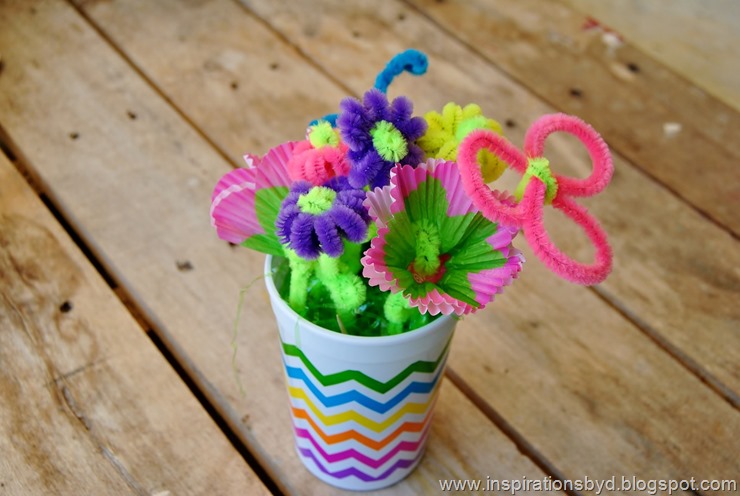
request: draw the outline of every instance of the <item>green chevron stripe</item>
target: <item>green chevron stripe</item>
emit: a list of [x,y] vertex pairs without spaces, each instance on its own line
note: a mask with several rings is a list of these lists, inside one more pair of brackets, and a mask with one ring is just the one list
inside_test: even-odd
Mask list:
[[386,382],[381,382],[356,370],[349,370],[327,375],[322,374],[310,361],[300,349],[293,345],[282,342],[283,351],[286,355],[297,357],[318,381],[325,387],[335,385],[354,380],[358,383],[376,392],[383,394],[392,389],[412,374],[416,372],[425,373],[432,373],[435,371],[445,355],[451,342],[450,337],[439,356],[435,361],[417,361],[410,365],[397,375]]

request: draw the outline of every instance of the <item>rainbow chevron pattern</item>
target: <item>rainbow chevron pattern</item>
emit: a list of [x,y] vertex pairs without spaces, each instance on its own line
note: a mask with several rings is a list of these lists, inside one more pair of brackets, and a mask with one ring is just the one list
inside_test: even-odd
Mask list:
[[283,342],[282,348],[298,454],[312,472],[331,484],[348,489],[374,489],[394,483],[407,475],[420,460],[428,433],[434,404],[449,348],[449,339],[434,361],[415,361],[389,379],[381,381],[358,370],[347,370],[325,374],[318,369],[299,347]]
[[[266,284],[278,326],[297,454],[308,470],[321,480],[343,489],[356,490],[375,490],[394,484],[408,475],[420,461],[429,432],[435,403],[457,319],[451,316],[443,316],[419,329],[399,335],[376,337],[348,336],[323,329],[301,318],[280,298],[272,278],[266,278]],[[268,256],[265,265],[266,274],[272,269],[272,258]]]
[[395,483],[410,473],[421,458],[429,432],[432,414],[452,335],[451,331],[445,341],[440,341],[433,360],[417,360],[410,363],[395,364],[398,373],[378,379],[357,368],[324,373],[299,346],[281,341],[297,450],[303,462],[313,473],[326,482],[345,489],[375,489]]

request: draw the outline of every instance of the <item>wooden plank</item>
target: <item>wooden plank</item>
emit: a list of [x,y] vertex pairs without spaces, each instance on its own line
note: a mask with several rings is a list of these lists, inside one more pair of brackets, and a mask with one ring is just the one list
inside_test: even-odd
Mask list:
[[[739,431],[737,412],[589,292],[555,280],[534,263],[510,296],[502,299],[496,314],[484,314],[463,324],[470,327],[459,334],[453,361],[455,371],[540,448],[559,467],[565,467],[570,475],[611,476],[616,470],[651,478],[695,474],[707,477],[737,470],[736,462],[725,455],[736,450],[731,440]],[[504,116],[513,116],[521,124],[550,109],[508,80],[405,9],[377,9],[368,3],[362,6],[334,3],[303,9],[271,2],[249,2],[259,15],[314,59],[315,63],[346,83],[357,94],[372,82],[375,69],[393,54],[413,44],[432,54],[432,67],[443,68],[422,83],[409,78],[399,82],[392,92],[412,94],[419,109],[438,108],[452,95],[465,101],[479,101],[493,108],[493,95],[507,95],[506,100],[494,100]],[[119,46],[158,83],[166,93],[209,135],[221,113],[201,112],[187,105],[201,89],[187,84],[165,85],[168,71],[177,70],[176,64],[163,64],[137,47],[154,44],[167,51],[167,39],[158,37],[151,13],[142,15],[137,33],[117,29],[115,20],[129,14],[129,3],[111,2],[95,5],[85,10]],[[609,195],[626,195],[626,188],[652,193],[682,213],[687,212],[692,226],[725,236],[620,160],[618,178]],[[625,208],[618,199],[620,208],[598,212],[623,233],[627,230]],[[579,173],[586,169],[581,152],[560,143],[561,155],[574,160]],[[685,430],[683,420],[672,415],[677,405],[692,410],[685,413],[698,421]],[[619,237],[621,245],[635,243],[638,237],[631,230]],[[592,205],[615,204],[614,196],[599,199]],[[643,265],[638,258],[628,260],[643,269],[659,260]],[[506,362],[507,366],[490,373],[496,361]],[[647,237],[654,225],[638,224]],[[192,77],[181,71],[179,79],[185,82]],[[582,308],[582,315],[572,315],[571,308]],[[233,19],[236,27],[246,24],[247,20]],[[528,315],[521,315],[521,308],[533,309]],[[278,140],[287,139],[284,132],[276,135]],[[511,133],[521,138],[520,128]],[[492,350],[486,357],[479,350]],[[561,238],[571,233],[560,231]]]
[[212,491],[219,494],[267,494],[266,489],[129,314],[10,163],[0,153],[0,395],[4,399],[0,405],[0,492],[7,494],[199,494]]
[[740,114],[674,74],[628,43],[616,45],[604,43],[601,32],[583,29],[585,17],[557,1],[543,3],[536,0],[509,2],[412,0],[414,4],[442,26],[560,110],[579,115],[598,128],[614,149],[735,234],[740,234],[740,218],[736,214],[740,209],[740,177],[734,165],[740,158],[740,143],[736,138]]
[[607,27],[618,32],[631,43],[696,85],[740,111],[740,66],[737,61],[736,48],[740,42],[740,5],[734,0],[716,0],[709,2],[693,0],[604,0],[597,2],[586,0],[563,0],[566,4],[579,11],[585,16],[591,16]]
[[[606,193],[591,204],[596,215],[603,221],[616,247],[615,273],[602,285],[602,295],[641,323],[645,330],[735,403],[740,405],[740,333],[740,311],[734,303],[740,290],[740,278],[730,268],[740,265],[740,254],[732,237],[709,223],[666,191],[648,180],[629,163],[616,156],[616,178]],[[300,136],[303,124],[316,117],[336,110],[338,98],[320,104],[309,98],[309,106],[295,105],[289,95],[310,88],[311,95],[324,95],[326,82],[307,80],[292,90],[278,85],[278,81],[295,78],[295,63],[272,51],[265,54],[265,62],[254,62],[250,52],[240,56],[231,55],[234,44],[276,43],[254,39],[255,29],[224,30],[219,17],[194,15],[180,22],[156,23],[147,20],[168,17],[166,4],[141,9],[136,3],[106,2],[89,5],[84,10],[100,24],[108,35],[179,105],[230,158],[240,157],[245,150],[260,151],[283,140]],[[395,83],[391,92],[413,94],[419,113],[442,106],[449,98],[478,102],[497,119],[519,124],[506,134],[520,144],[525,126],[539,115],[554,111],[520,86],[455,43],[437,43],[438,31],[402,6],[377,13],[370,3],[362,4],[361,17],[351,18],[360,6],[331,4],[325,9],[336,13],[336,18],[345,20],[334,29],[327,29],[321,8],[300,10],[275,2],[251,4],[259,14],[286,34],[321,65],[360,93],[374,79],[373,71],[384,64],[390,55],[409,46],[423,46],[432,56],[431,75],[420,81],[408,76]],[[580,148],[562,140],[553,152],[560,170],[583,175],[590,169]],[[560,243],[587,259],[581,234],[560,226],[551,227]],[[255,93],[269,96],[271,120],[242,121],[242,109],[261,108],[262,103],[252,103]],[[229,81],[244,79],[253,71],[263,71],[250,79],[255,85],[232,91]],[[364,33],[384,33],[386,50],[373,50],[375,40],[367,41]],[[232,64],[227,72],[208,69],[231,57],[243,62]],[[171,56],[152,53],[151,45],[163,46]],[[190,37],[171,44],[180,31],[191,33]],[[697,342],[696,335],[707,329],[714,330]],[[716,257],[706,257],[708,245]],[[277,71],[268,68],[277,62]]]
[[[54,199],[117,281],[129,290],[134,301],[194,379],[284,491],[291,494],[338,494],[304,471],[295,455],[275,326],[266,292],[259,283],[248,291],[237,360],[246,395],[241,398],[229,362],[232,323],[240,289],[262,273],[263,258],[244,250],[236,250],[216,238],[208,222],[207,209],[213,185],[230,165],[153,90],[65,3],[51,1],[34,4],[34,14],[25,7],[4,5],[0,23],[0,45],[7,46],[5,71],[0,81],[0,121],[15,145],[13,149],[24,156]],[[545,477],[474,405],[464,399],[452,384],[445,383],[437,408],[443,423],[434,423],[431,446],[417,472],[393,489],[396,494],[417,494],[438,486],[439,477],[484,478],[488,475],[504,478]],[[173,2],[140,2],[133,8],[138,12],[163,6],[166,16],[142,16],[141,36],[157,22],[164,33],[170,21],[179,24],[183,39],[171,38],[201,49],[191,56],[216,55],[228,50],[232,57],[259,52],[268,66],[271,60],[292,71],[296,78],[275,77],[273,85],[284,85],[284,94],[299,94],[301,87],[322,87],[324,103],[339,101],[340,92],[285,45],[230,1],[180,4]],[[245,77],[243,91],[234,93],[229,84],[216,87],[242,99],[227,105],[231,110],[255,108],[266,95],[249,86],[263,84]],[[273,142],[287,132],[265,112],[253,138]],[[207,18],[231,41],[227,47],[194,27]],[[170,76],[184,84],[212,88],[178,73]],[[301,132],[308,114],[295,125]],[[237,63],[236,71],[248,69]],[[248,31],[250,39],[239,38]]]

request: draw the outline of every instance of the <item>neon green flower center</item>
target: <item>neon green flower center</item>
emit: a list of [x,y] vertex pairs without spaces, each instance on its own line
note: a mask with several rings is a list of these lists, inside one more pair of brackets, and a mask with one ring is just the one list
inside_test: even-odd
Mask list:
[[441,265],[440,256],[440,248],[441,242],[438,227],[425,218],[413,224],[416,256],[413,265],[413,271],[415,275],[422,279],[435,275],[438,271]]
[[322,121],[311,127],[308,136],[309,141],[314,148],[320,148],[327,146],[336,147],[339,143],[339,137],[336,131],[332,128],[330,123],[325,121]]
[[479,129],[486,129],[488,125],[487,119],[483,115],[478,115],[462,120],[455,131],[455,138],[458,143],[463,141],[466,136],[473,131]]
[[391,123],[387,121],[378,121],[370,131],[374,147],[378,153],[384,160],[397,163],[408,154],[408,146],[406,140],[401,132]]
[[514,193],[517,200],[521,201],[525,189],[532,177],[536,177],[544,183],[546,187],[545,198],[545,204],[550,204],[556,195],[558,187],[557,180],[552,174],[549,165],[549,161],[543,157],[538,157],[528,159],[528,167],[525,173],[517,187]]
[[331,209],[331,208],[336,197],[336,192],[329,188],[321,186],[313,188],[307,193],[300,195],[297,204],[302,213],[308,213],[314,215],[319,215]]

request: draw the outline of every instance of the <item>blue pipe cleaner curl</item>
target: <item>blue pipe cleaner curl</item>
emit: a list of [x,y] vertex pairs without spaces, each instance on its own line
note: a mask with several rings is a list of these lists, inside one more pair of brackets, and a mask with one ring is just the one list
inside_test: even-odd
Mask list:
[[414,49],[409,49],[396,55],[388,62],[386,66],[378,75],[375,82],[375,87],[382,92],[386,93],[389,86],[396,77],[404,72],[408,72],[414,75],[421,75],[425,74],[428,68],[428,58],[424,53]]
[[[408,49],[396,55],[387,63],[385,68],[377,75],[374,87],[383,93],[387,93],[388,88],[395,78],[404,72],[408,72],[417,76],[425,74],[428,68],[428,57],[422,52],[415,49]],[[319,119],[315,119],[309,123],[309,127],[315,125],[321,120],[329,122],[332,127],[336,127],[336,121],[339,114],[328,114]]]

